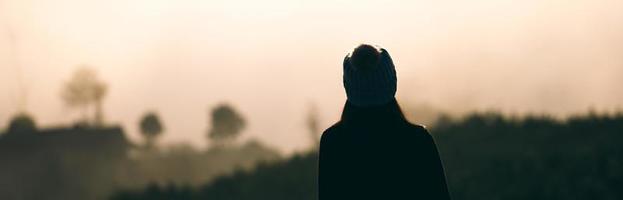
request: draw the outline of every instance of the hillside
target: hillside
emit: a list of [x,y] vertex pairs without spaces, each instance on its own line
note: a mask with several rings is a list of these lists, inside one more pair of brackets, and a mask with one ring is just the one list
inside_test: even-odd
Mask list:
[[[623,193],[620,189],[623,185],[623,149],[619,146],[623,138],[623,115],[599,115],[591,114],[560,121],[544,116],[534,116],[522,118],[508,118],[494,113],[472,114],[458,121],[443,117],[431,131],[435,138],[445,167],[449,186],[453,199],[623,199]],[[219,178],[198,188],[193,188],[171,185],[164,187],[153,186],[139,191],[122,191],[112,197],[116,200],[147,199],[186,199],[231,200],[264,199],[279,200],[302,199],[316,199],[316,178],[317,154],[311,153],[303,155],[297,155],[288,160],[279,163],[261,165],[255,170],[251,172],[240,171],[232,175]]]

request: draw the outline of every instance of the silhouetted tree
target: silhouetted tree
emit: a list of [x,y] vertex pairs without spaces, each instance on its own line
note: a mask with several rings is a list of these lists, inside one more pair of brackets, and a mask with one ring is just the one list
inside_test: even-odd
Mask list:
[[75,71],[72,77],[65,85],[62,91],[61,95],[66,104],[71,107],[76,107],[82,109],[84,122],[88,122],[88,110],[90,106],[94,106],[94,116],[92,121],[93,125],[98,126],[102,124],[103,119],[101,105],[102,107],[102,101],[107,92],[107,87],[105,83],[99,79],[96,71],[86,66],[82,66],[77,70]]
[[156,139],[162,132],[164,128],[157,114],[153,112],[149,112],[144,115],[140,122],[140,126],[141,132],[146,142],[146,146],[151,149],[154,145]]
[[24,113],[20,113],[14,117],[13,118],[10,123],[8,129],[7,133],[9,134],[13,134],[20,133],[20,134],[27,133],[34,133],[36,130],[36,125],[33,119],[28,115]]
[[222,145],[227,144],[233,141],[240,133],[245,127],[246,123],[242,116],[229,105],[225,104],[221,104],[213,109],[211,114],[212,126],[208,133],[209,138],[213,140],[216,145]]

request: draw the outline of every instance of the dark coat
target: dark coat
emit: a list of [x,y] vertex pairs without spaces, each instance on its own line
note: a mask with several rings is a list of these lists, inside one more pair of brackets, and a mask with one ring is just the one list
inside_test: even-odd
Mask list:
[[450,199],[443,168],[435,143],[425,128],[421,126],[411,124],[406,121],[395,100],[385,105],[370,107],[360,107],[354,106],[347,102],[342,115],[342,120],[325,131],[322,136],[320,145],[319,176],[319,200],[351,200],[374,199],[378,200],[395,199],[421,199],[426,200],[435,199],[446,200]]

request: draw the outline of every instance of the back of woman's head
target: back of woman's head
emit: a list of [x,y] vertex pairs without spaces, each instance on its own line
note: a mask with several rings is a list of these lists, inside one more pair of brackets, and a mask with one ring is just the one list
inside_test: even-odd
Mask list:
[[385,104],[393,100],[396,91],[397,81],[396,72],[391,58],[386,50],[381,48],[377,48],[371,45],[363,44],[355,48],[351,54],[345,57],[343,65],[344,74],[343,79],[344,87],[347,95],[348,101],[357,106],[372,106]]

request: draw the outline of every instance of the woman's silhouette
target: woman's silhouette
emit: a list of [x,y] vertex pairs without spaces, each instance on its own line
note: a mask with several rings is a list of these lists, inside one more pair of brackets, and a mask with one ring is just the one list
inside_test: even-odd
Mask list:
[[434,141],[425,128],[411,124],[406,120],[394,97],[396,90],[396,74],[392,60],[386,50],[363,44],[354,49],[351,55],[346,56],[343,63],[344,76],[343,81],[347,96],[341,120],[323,133],[320,145],[319,178],[319,196],[320,200],[402,199],[450,199],[443,169]]

